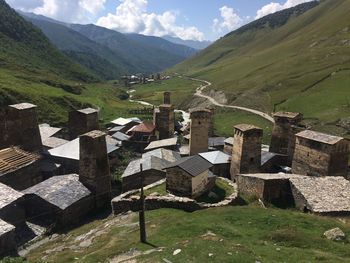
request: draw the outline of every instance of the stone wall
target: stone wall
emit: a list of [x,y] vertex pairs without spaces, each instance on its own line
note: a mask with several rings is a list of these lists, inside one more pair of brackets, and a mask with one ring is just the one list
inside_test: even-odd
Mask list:
[[214,174],[220,177],[222,177],[230,179],[230,163],[225,163],[223,164],[217,164],[215,165],[211,168],[210,169],[213,173]]
[[[188,212],[192,212],[198,210],[216,207],[220,207],[239,204],[237,192],[237,186],[229,180],[223,179],[228,183],[234,188],[234,193],[221,202],[215,204],[199,203],[192,199],[184,197],[180,197],[171,195],[163,196],[149,196],[145,198],[145,202],[146,210],[154,210],[164,208],[170,208],[183,210]],[[139,198],[133,198],[132,195],[140,192],[136,190],[129,192],[125,193],[117,197],[112,200],[112,205],[113,213],[116,215],[130,211],[134,211],[135,212],[140,211],[140,203]],[[162,180],[144,188],[149,189],[162,184],[166,181]]]
[[[125,177],[122,178],[122,188],[123,192],[128,192],[128,191],[141,188],[141,173],[137,173],[132,175]],[[166,173],[162,171],[154,170],[148,170],[142,172],[144,177],[144,186],[146,186],[165,178],[166,177]]]
[[40,169],[40,161],[36,161],[26,166],[9,173],[0,176],[0,183],[2,183],[9,186],[14,189],[18,191],[22,191],[43,181]]
[[166,176],[166,188],[169,192],[179,196],[191,196],[192,192],[192,177],[179,167],[175,167],[167,169]]
[[11,224],[16,226],[21,224],[25,222],[26,217],[25,213],[25,209],[21,206],[21,201],[23,202],[23,200],[22,200],[18,200],[10,204],[5,207],[2,207],[0,210],[0,219],[1,219]]
[[209,171],[207,170],[202,173],[196,176],[191,178],[192,180],[192,189],[190,197],[193,198],[195,198],[201,195],[209,190],[208,187],[208,179]]

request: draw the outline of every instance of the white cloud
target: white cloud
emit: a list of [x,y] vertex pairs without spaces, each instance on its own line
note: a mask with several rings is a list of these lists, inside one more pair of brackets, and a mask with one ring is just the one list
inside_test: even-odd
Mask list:
[[110,13],[103,17],[99,18],[96,24],[100,26],[126,33],[138,33],[148,35],[158,36],[171,35],[186,40],[203,40],[205,35],[195,27],[186,27],[177,25],[176,21],[178,13],[171,11],[167,11],[162,14],[149,13],[147,12],[148,0],[120,0],[121,2],[117,8],[115,13]]
[[107,0],[6,0],[10,5],[12,7],[19,10],[27,12],[31,12],[67,22],[91,22],[98,12],[104,9],[104,5]]
[[314,0],[287,0],[284,4],[276,3],[277,2],[272,2],[264,6],[260,9],[257,12],[255,19],[258,19],[263,17],[269,14],[276,13],[274,12],[280,11],[287,8],[290,8],[303,3],[312,1]]
[[226,6],[224,6],[219,9],[220,11],[221,19],[217,18],[213,20],[213,24],[212,28],[214,32],[232,31],[238,28],[242,25],[243,21],[241,17],[236,13],[235,13],[234,9]]

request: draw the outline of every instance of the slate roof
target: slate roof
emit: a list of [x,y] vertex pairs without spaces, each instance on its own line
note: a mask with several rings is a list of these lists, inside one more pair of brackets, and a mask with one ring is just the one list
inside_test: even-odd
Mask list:
[[111,123],[116,125],[119,126],[124,126],[132,122],[139,123],[141,123],[141,120],[140,119],[135,117],[133,118],[123,118],[121,117],[116,119],[112,121],[111,122]]
[[176,146],[177,144],[178,139],[179,138],[176,137],[172,138],[161,140],[154,141],[149,144],[145,149],[147,151],[159,148],[169,147],[172,146]]
[[250,124],[239,124],[235,126],[234,127],[234,128],[240,130],[244,132],[247,131],[252,131],[256,130],[261,131],[261,128],[258,127]]
[[[49,150],[48,153],[51,156],[60,158],[64,158],[74,160],[79,160],[80,158],[80,151],[79,138],[77,138],[65,144],[53,149]],[[113,152],[118,149],[119,149],[119,147],[114,145],[111,145],[106,142],[107,149],[107,153],[109,154]]]
[[8,148],[1,150],[0,151],[0,176],[27,166],[37,161],[41,158],[41,156],[33,153],[26,152],[17,147],[10,147],[12,148]]
[[109,132],[112,132],[110,133],[114,132],[115,133],[120,131],[124,129],[126,126],[116,126],[114,127],[110,129],[109,128]]
[[0,219],[0,236],[1,236],[15,229],[15,226],[12,225]]
[[208,140],[208,146],[211,147],[224,146],[224,143],[226,138],[224,137],[210,137]]
[[73,204],[82,199],[90,195],[91,193],[79,180],[79,176],[76,174],[71,174],[69,175],[55,176],[34,186],[23,191],[24,194],[33,194],[38,196],[44,200],[59,208],[63,210],[69,207]]
[[14,108],[21,110],[25,109],[36,108],[37,106],[33,104],[29,103],[22,103],[18,104],[10,105],[8,106]]
[[200,156],[199,155],[196,155],[192,156],[183,158],[176,162],[169,165],[167,168],[179,167],[180,168],[194,177],[199,175],[205,171],[212,167],[212,164]]
[[247,177],[256,178],[264,180],[279,180],[277,179],[283,180],[287,180],[293,177],[298,177],[298,175],[289,174],[277,173],[270,173],[272,174],[266,173],[260,173],[256,174],[241,174],[238,176]]
[[142,155],[142,158],[146,158],[150,156],[154,156],[159,158],[162,159],[166,160],[170,162],[174,162],[182,158],[179,152],[172,151],[167,149],[155,149],[157,150],[150,151]]
[[128,141],[130,138],[131,137],[125,134],[120,132],[116,132],[116,133],[112,135],[113,138],[119,141]]
[[301,115],[301,113],[289,112],[277,112],[272,115],[275,117],[279,117],[293,119],[298,117],[298,119]]
[[205,159],[209,162],[214,165],[219,164],[225,164],[230,163],[231,159],[231,156],[227,154],[220,151],[214,151],[210,152],[200,153],[199,155]]
[[149,156],[144,158],[143,158],[130,162],[123,174],[122,177],[123,178],[136,174],[140,172],[140,164],[144,165],[142,171],[153,170],[151,169],[161,171],[167,167],[170,163],[169,161],[153,156]]
[[226,144],[233,145],[234,141],[234,137],[230,137],[226,139],[225,139],[224,143]]
[[292,186],[303,196],[307,203],[306,204],[307,208],[311,211],[317,213],[344,212],[350,212],[350,182],[342,177],[332,177],[334,176],[323,177],[299,176],[297,177],[291,177],[290,180]]
[[41,137],[42,142],[43,142],[57,133],[63,129],[61,128],[52,127],[48,124],[40,124],[39,127],[39,129]]
[[69,142],[68,140],[67,142],[67,140],[55,137],[50,137],[46,139],[42,142],[42,145],[48,148],[52,149],[60,146],[65,144]]
[[264,151],[261,151],[261,165],[263,165],[276,156],[279,156],[280,154]]
[[77,111],[84,114],[88,114],[97,113],[98,111],[98,110],[91,108],[87,108],[78,110]]
[[5,207],[19,199],[24,195],[20,192],[19,192],[4,184],[0,183],[0,209],[1,209]]
[[326,134],[314,131],[309,130],[305,130],[295,135],[298,137],[299,137],[315,141],[320,142],[331,145],[335,144],[344,139],[344,138],[336,136]]

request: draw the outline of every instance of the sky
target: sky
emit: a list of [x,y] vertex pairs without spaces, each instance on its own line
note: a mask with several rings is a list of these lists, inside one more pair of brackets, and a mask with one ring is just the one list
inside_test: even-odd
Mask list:
[[197,41],[209,40],[213,41],[245,24],[269,14],[287,8],[313,0],[5,0],[11,7],[27,12],[31,12],[42,15],[61,21],[71,23],[89,24],[91,23],[121,32],[126,33],[138,33],[146,35],[159,36],[163,36],[168,35],[186,40],[199,40]]

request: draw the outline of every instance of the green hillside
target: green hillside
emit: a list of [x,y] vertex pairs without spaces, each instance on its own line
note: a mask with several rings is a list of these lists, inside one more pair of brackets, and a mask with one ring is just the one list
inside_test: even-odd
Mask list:
[[53,124],[63,124],[67,118],[67,111],[73,108],[79,108],[87,106],[100,106],[102,113],[102,117],[109,118],[128,108],[129,104],[125,101],[121,101],[117,98],[123,91],[109,85],[97,84],[98,78],[79,65],[73,62],[52,45],[42,32],[21,17],[4,2],[4,0],[0,0],[0,107],[10,104],[22,102],[30,102],[39,105],[39,115],[41,121],[47,121]]
[[316,129],[344,135],[350,135],[350,92],[349,88],[350,80],[350,22],[349,18],[350,8],[350,1],[344,0],[324,0],[319,3],[308,3],[267,16],[225,36],[194,57],[174,67],[172,71],[201,78],[211,81],[214,89],[225,91],[229,104],[249,107],[267,112],[280,110],[299,111],[305,115],[307,121]]

